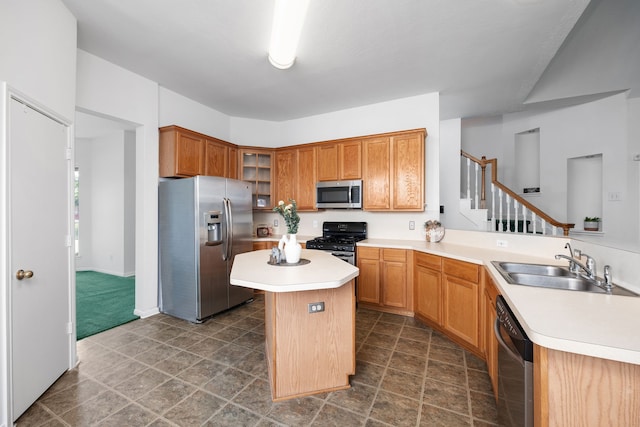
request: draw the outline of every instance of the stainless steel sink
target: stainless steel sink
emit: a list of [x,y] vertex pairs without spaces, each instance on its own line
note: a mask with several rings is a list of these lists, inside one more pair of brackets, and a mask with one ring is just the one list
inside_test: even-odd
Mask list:
[[550,265],[532,264],[508,262],[498,262],[499,268],[509,273],[520,273],[550,276],[576,276],[567,267]]
[[508,283],[518,285],[540,287],[558,289],[618,295],[633,296],[639,296],[639,295],[622,287],[614,285],[610,290],[605,289],[602,281],[598,279],[592,279],[570,271],[568,267],[549,265],[507,262],[493,261],[492,263]]

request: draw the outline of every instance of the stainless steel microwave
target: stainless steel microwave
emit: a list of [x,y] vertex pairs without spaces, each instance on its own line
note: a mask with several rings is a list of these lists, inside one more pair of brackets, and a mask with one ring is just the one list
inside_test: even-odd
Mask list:
[[362,180],[345,180],[343,181],[332,181],[318,182],[316,185],[316,208],[339,208],[362,209]]

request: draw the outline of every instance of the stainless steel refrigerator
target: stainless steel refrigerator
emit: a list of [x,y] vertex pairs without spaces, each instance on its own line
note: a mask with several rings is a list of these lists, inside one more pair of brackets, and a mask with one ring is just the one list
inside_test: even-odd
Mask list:
[[205,176],[196,177],[163,181],[159,185],[159,255],[160,277],[160,309],[164,313],[193,322],[199,323],[215,314],[250,300],[254,290],[230,285],[229,278],[234,255],[252,250],[252,202],[250,184],[237,180]]

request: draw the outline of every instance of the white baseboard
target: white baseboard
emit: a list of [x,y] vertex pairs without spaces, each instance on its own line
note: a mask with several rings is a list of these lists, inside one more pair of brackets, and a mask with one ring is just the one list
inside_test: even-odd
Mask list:
[[150,309],[146,310],[141,310],[135,309],[133,313],[143,319],[160,313],[158,306]]

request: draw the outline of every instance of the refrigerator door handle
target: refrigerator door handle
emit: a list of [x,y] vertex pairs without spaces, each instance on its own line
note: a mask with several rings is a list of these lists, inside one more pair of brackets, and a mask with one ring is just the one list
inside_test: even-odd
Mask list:
[[224,241],[225,239],[225,246],[223,250],[223,260],[227,260],[231,259],[232,249],[232,243],[233,231],[232,227],[233,221],[232,222],[231,203],[228,198],[224,198],[223,201],[225,221],[225,227],[226,231]]

